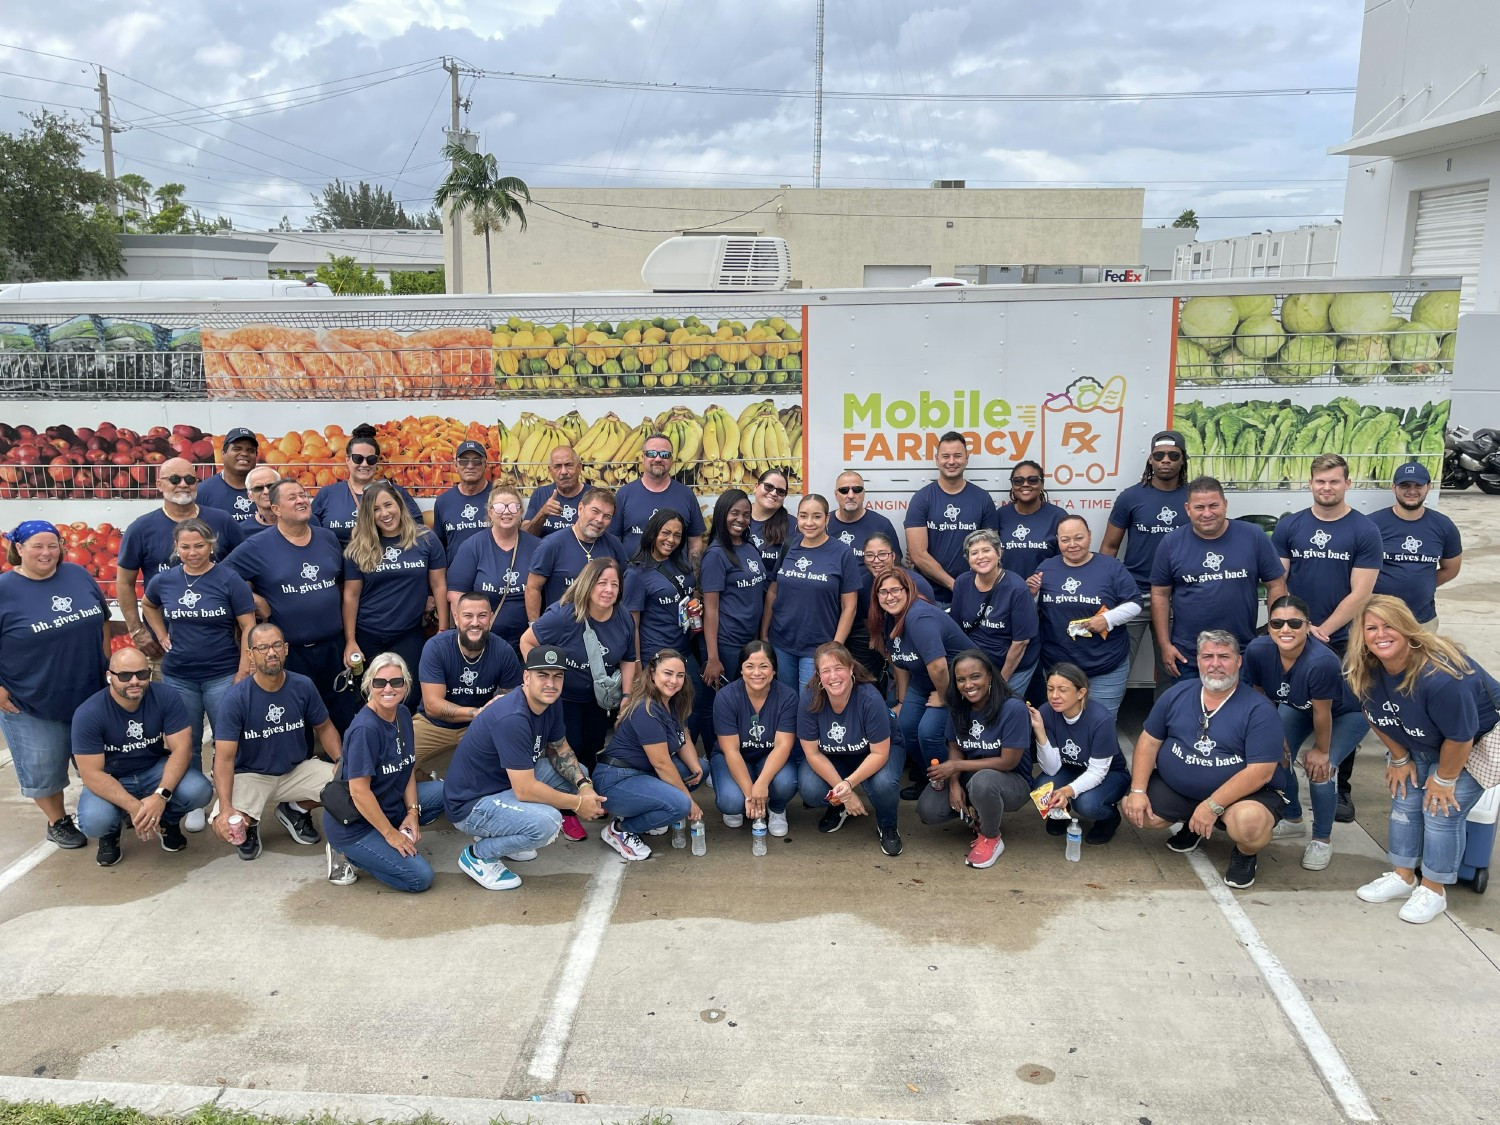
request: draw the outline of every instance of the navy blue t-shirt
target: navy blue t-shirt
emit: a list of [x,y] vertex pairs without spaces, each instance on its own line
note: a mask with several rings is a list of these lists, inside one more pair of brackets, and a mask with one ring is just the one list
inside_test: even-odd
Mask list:
[[[135,519],[126,529],[122,537],[118,558],[119,568],[138,570],[144,580],[175,565],[173,535],[177,525],[160,507]],[[212,558],[221,562],[238,545],[240,538],[233,519],[229,513],[199,504],[198,517],[213,529],[217,538]]]
[[873,743],[888,741],[892,733],[889,709],[873,684],[861,683],[856,685],[842,712],[836,711],[828,699],[817,713],[809,710],[810,692],[804,691],[798,710],[798,740],[815,743],[823,754],[833,757],[845,755],[868,756]]
[[[562,510],[560,514],[547,516],[537,534],[537,538],[542,539],[553,534],[573,527],[577,518],[577,505],[585,489],[581,486],[573,496],[560,496],[559,500]],[[533,490],[528,500],[523,517],[524,523],[532,520],[557,490],[555,484],[547,484]]]
[[1017,764],[1009,771],[1030,779],[1033,767],[1030,719],[1025,703],[1015,696],[1004,700],[995,721],[986,725],[980,713],[970,710],[962,714],[949,712],[945,733],[948,741],[956,743],[967,759],[999,757],[1004,749],[1022,747],[1023,752]]
[[975,647],[986,653],[998,667],[1003,667],[1012,642],[1029,641],[1016,672],[1034,667],[1040,655],[1038,614],[1034,598],[1021,577],[1005,569],[989,592],[980,592],[973,571],[966,572],[955,580],[949,613]]
[[496,616],[492,630],[516,647],[528,624],[525,606],[525,588],[533,557],[542,542],[536,537],[520,531],[515,547],[504,551],[495,542],[493,535],[487,528],[483,533],[470,536],[449,559],[447,582],[450,591],[485,593]]
[[241,524],[252,519],[255,513],[255,505],[245,488],[237,489],[227,483],[221,472],[199,483],[197,494],[197,500],[200,506],[216,509],[228,513],[236,523]]
[[1129,772],[1119,744],[1115,718],[1103,704],[1090,700],[1072,723],[1049,705],[1039,708],[1048,742],[1057,749],[1065,767],[1086,768],[1092,759],[1109,758],[1111,773]]
[[[333,533],[342,547],[347,546],[356,520],[359,502],[346,481],[339,481],[318,489],[312,501],[312,516],[315,523]],[[405,488],[392,482],[384,481],[393,487],[412,518],[419,523],[424,522],[421,509]]]
[[269,530],[276,525],[274,521],[269,524],[261,522],[252,515],[250,519],[237,524],[237,528],[241,544],[254,535]]
[[766,521],[752,519],[746,536],[753,546],[760,552],[765,570],[773,581],[789,543],[795,540],[798,534],[796,521],[788,515],[784,538],[780,544],[770,544],[766,537]]
[[[540,643],[557,646],[563,650],[565,659],[564,687],[561,698],[566,702],[595,702],[593,681],[584,640],[583,624],[575,619],[573,606],[555,605],[546,610],[531,626],[532,633]],[[608,621],[588,620],[604,652],[605,671],[610,674],[623,663],[637,660],[634,623],[627,611],[617,605]]]
[[[361,708],[343,735],[341,761],[337,775],[345,779],[369,778],[371,791],[389,822],[398,827],[407,816],[406,787],[415,766],[416,756],[411,714],[404,705],[398,705],[395,721],[387,722],[367,706]],[[372,826],[362,820],[346,826],[330,815],[323,818],[324,832],[330,844],[337,848],[364,835]]]
[[[798,693],[778,680],[772,680],[764,704],[758,713],[752,704],[743,680],[737,679],[718,692],[714,700],[713,717],[715,736],[738,737],[740,754],[747,764],[757,766],[765,760],[774,749],[777,736],[782,733],[798,734]],[[716,741],[712,751],[719,752]]]
[[[854,632],[862,628],[867,620],[875,580],[874,575],[867,567],[860,567],[861,583],[857,605]],[[918,593],[930,601],[937,603],[938,599],[934,588],[927,578],[914,569],[903,567],[904,571],[911,579]]]
[[741,543],[735,550],[733,559],[721,545],[713,543],[704,554],[700,566],[701,589],[704,594],[715,593],[719,595],[717,649],[721,661],[725,661],[758,635],[768,583],[762,554],[750,543]]
[[151,767],[160,759],[169,756],[164,737],[189,729],[190,721],[175,690],[162,684],[149,684],[136,710],[127,710],[116,701],[108,688],[98,691],[81,705],[74,714],[71,729],[73,755],[103,755],[105,772],[116,778],[129,776]]
[[[483,707],[497,691],[508,691],[521,685],[523,670],[515,651],[499,637],[487,637],[483,652],[472,660],[461,650],[457,629],[450,629],[434,635],[424,645],[419,664],[418,679],[420,683],[442,684],[446,701],[461,707]],[[426,718],[435,726],[451,729],[463,729],[468,723],[452,722],[427,714]]]
[[68,722],[76,708],[103,684],[107,665],[103,649],[103,634],[109,618],[108,607],[99,586],[83,567],[62,561],[49,579],[31,580],[17,570],[0,574],[0,682],[23,713],[54,722]]
[[1161,490],[1150,484],[1135,484],[1121,491],[1110,512],[1108,524],[1126,531],[1124,550],[1121,560],[1137,582],[1141,593],[1148,593],[1151,583],[1151,569],[1161,537],[1178,528],[1190,525],[1186,513],[1187,491],[1185,484],[1171,490]]
[[480,492],[472,496],[466,495],[456,485],[440,494],[434,502],[432,529],[450,559],[465,541],[481,532],[488,532],[488,508],[493,485],[487,481]]
[[1258,636],[1245,648],[1242,677],[1250,685],[1259,689],[1274,703],[1287,704],[1299,710],[1309,710],[1313,700],[1332,700],[1331,713],[1336,716],[1359,711],[1359,706],[1343,679],[1341,662],[1336,653],[1316,637],[1308,636],[1304,649],[1289,671],[1284,669],[1279,649],[1271,636]]
[[410,548],[401,548],[398,538],[381,536],[379,540],[382,551],[381,561],[374,571],[364,571],[346,555],[343,566],[344,581],[361,581],[356,626],[360,631],[383,637],[391,637],[422,628],[427,597],[431,594],[430,575],[432,571],[446,570],[446,556],[435,534],[423,529]]
[[1151,574],[1151,586],[1171,587],[1171,642],[1191,662],[1195,657],[1198,634],[1209,629],[1227,629],[1245,646],[1256,633],[1259,584],[1280,578],[1284,570],[1269,537],[1256,524],[1230,519],[1219,537],[1205,540],[1189,525],[1161,538]]
[[651,492],[640,479],[622,485],[616,492],[616,510],[608,531],[621,540],[626,558],[634,557],[648,521],[658,510],[667,509],[682,516],[685,526],[684,546],[702,537],[705,527],[702,511],[692,490],[679,481],[670,480],[666,489],[659,493]]
[[819,645],[832,640],[842,612],[841,597],[847,593],[857,594],[860,587],[860,571],[851,550],[831,539],[816,547],[808,547],[800,543],[788,549],[775,576],[776,595],[770,628],[770,640],[774,647],[791,652],[800,657],[810,657]]
[[1038,600],[1040,620],[1041,658],[1046,668],[1063,661],[1074,662],[1089,676],[1113,671],[1129,658],[1129,637],[1125,628],[1111,628],[1105,636],[1091,633],[1085,638],[1070,638],[1067,625],[1074,619],[1092,617],[1101,609],[1114,609],[1128,602],[1138,602],[1140,596],[1137,583],[1117,558],[1096,553],[1081,566],[1070,566],[1059,556],[1044,561],[1039,568],[1043,578]]
[[686,741],[686,730],[670,711],[655,701],[648,701],[633,708],[628,715],[618,722],[603,753],[624,763],[627,767],[652,774],[656,772],[645,750],[648,745],[665,744],[673,757],[678,756]]
[[1493,728],[1497,720],[1495,699],[1500,698],[1500,684],[1487,671],[1477,668],[1460,679],[1433,668],[1419,677],[1412,695],[1402,694],[1400,685],[1405,673],[1394,675],[1377,669],[1370,697],[1364,701],[1366,718],[1399,746],[1431,755],[1438,754],[1444,740],[1462,742],[1477,738]]
[[885,624],[887,657],[893,667],[907,673],[910,685],[925,696],[933,691],[934,687],[927,665],[934,660],[950,661],[960,653],[972,647],[972,643],[956,622],[945,612],[931,603],[917,598],[907,609],[901,636],[890,636],[892,620],[888,615]]
[[897,536],[895,527],[887,517],[867,508],[857,520],[846,522],[840,519],[836,513],[830,515],[827,525],[827,532],[830,538],[843,544],[855,553],[856,560],[863,564],[864,546],[870,536],[879,532],[888,536],[899,556],[901,549],[901,539]]
[[240,644],[237,631],[237,617],[254,614],[254,601],[246,580],[228,566],[216,565],[197,577],[188,576],[180,564],[149,578],[145,590],[146,600],[160,608],[166,620],[171,646],[162,660],[162,673],[178,679],[204,681],[236,673],[240,662]]
[[309,543],[299,547],[290,542],[279,529],[247,539],[225,562],[246,580],[253,592],[266,599],[270,607],[270,621],[280,627],[289,645],[305,645],[343,636],[340,582],[344,564],[342,549],[331,531],[313,526]]
[[1389,509],[1384,509],[1368,517],[1382,535],[1383,561],[1373,592],[1397,597],[1405,602],[1420,623],[1435,618],[1436,567],[1441,560],[1462,555],[1462,542],[1459,530],[1450,517],[1424,506],[1417,520],[1404,520]]
[[445,810],[450,821],[456,825],[464,821],[481,798],[509,791],[514,788],[507,770],[532,771],[550,744],[562,741],[565,736],[561,704],[553,703],[539,715],[532,711],[524,691],[512,692],[485,709],[470,725],[461,738],[444,782]]
[[932,481],[917,491],[910,502],[904,520],[904,528],[925,527],[928,533],[928,552],[950,576],[956,578],[968,568],[963,543],[970,533],[980,528],[996,529],[997,525],[996,507],[990,495],[977,485],[966,482],[961,492],[954,496],[944,492],[938,481]]
[[1013,504],[1007,503],[997,509],[997,531],[1001,539],[1002,564],[1006,570],[1014,572],[1024,579],[1036,571],[1044,560],[1058,554],[1057,527],[1060,520],[1067,514],[1063,508],[1049,502],[1043,502],[1037,510],[1028,514],[1018,513]]
[[1185,797],[1202,801],[1249,764],[1277,763],[1277,769],[1268,785],[1279,790],[1286,784],[1280,765],[1285,735],[1276,707],[1263,695],[1242,685],[1209,718],[1204,734],[1200,681],[1196,679],[1175,684],[1156,701],[1144,724],[1145,732],[1162,742],[1156,761],[1156,769],[1168,786]]
[[692,574],[668,562],[659,567],[633,564],[626,569],[623,594],[623,606],[629,613],[640,614],[639,637],[642,660],[649,660],[662,649],[671,648],[686,654],[691,633],[679,627],[679,600],[694,592]]
[[289,772],[309,757],[309,739],[312,729],[327,721],[329,712],[309,678],[287,671],[281,688],[273,692],[263,689],[252,674],[234,685],[223,698],[215,723],[214,740],[237,743],[234,772],[281,776]]
[[570,530],[565,533],[548,536],[532,551],[529,573],[540,575],[546,580],[543,590],[543,608],[555,605],[592,558],[613,557],[624,566],[626,559],[623,547],[615,536],[606,531],[586,552],[575,533]]
[[[1308,602],[1313,624],[1322,623],[1350,593],[1353,570],[1363,568],[1379,571],[1382,565],[1383,547],[1381,533],[1366,515],[1352,510],[1336,520],[1320,520],[1308,509],[1284,517],[1278,522],[1272,538],[1278,556],[1289,561],[1287,577],[1288,592]],[[1347,623],[1330,635],[1330,641],[1338,645],[1347,639]]]

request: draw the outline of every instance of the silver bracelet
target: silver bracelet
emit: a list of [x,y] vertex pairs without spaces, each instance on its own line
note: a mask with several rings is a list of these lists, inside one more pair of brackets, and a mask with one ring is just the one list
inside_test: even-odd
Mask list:
[[1397,767],[1406,765],[1411,761],[1410,754],[1398,760],[1392,758],[1388,751],[1386,757],[1388,767]]
[[1443,779],[1434,769],[1428,779],[1441,787],[1450,789],[1456,786],[1457,777],[1450,780]]

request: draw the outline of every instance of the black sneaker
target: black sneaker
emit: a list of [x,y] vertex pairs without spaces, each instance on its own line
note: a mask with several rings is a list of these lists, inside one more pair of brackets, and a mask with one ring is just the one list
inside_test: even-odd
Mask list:
[[104,867],[112,866],[120,862],[122,855],[120,843],[120,833],[118,829],[114,832],[99,838],[97,846],[96,861],[99,866]]
[[321,843],[321,838],[313,824],[310,813],[301,810],[288,803],[281,803],[276,806],[275,814],[278,820],[286,829],[294,841],[303,845],[315,845]]
[[1121,822],[1121,816],[1117,810],[1112,816],[1095,822],[1085,836],[1084,843],[1092,845],[1103,845],[1108,843],[1114,836]]
[[246,834],[244,842],[235,846],[239,856],[243,861],[252,861],[258,858],[262,852],[262,848],[257,825],[247,825],[245,830]]
[[1066,835],[1069,825],[1069,819],[1048,817],[1045,821],[1045,832],[1050,836],[1058,837]]
[[1336,809],[1334,818],[1337,823],[1352,823],[1355,819],[1355,807],[1350,792],[1341,790],[1337,795]]
[[85,847],[88,839],[77,827],[72,816],[66,814],[56,821],[49,824],[46,835],[47,839],[61,849],[71,850]]
[[915,783],[903,788],[900,792],[900,798],[904,801],[914,801],[918,800],[922,792],[923,786]]
[[163,850],[169,852],[179,852],[187,848],[187,840],[182,830],[180,822],[169,823],[164,820],[160,823],[159,841]]
[[1201,836],[1185,826],[1167,840],[1167,847],[1172,851],[1185,854],[1195,851],[1201,842]]
[[1237,889],[1247,889],[1253,886],[1256,877],[1257,859],[1256,855],[1245,855],[1236,847],[1232,849],[1230,859],[1223,879],[1227,886]]
[[885,827],[879,827],[878,832],[881,848],[885,855],[895,857],[901,855],[903,844],[895,825]]
[[837,806],[831,805],[823,813],[817,825],[819,831],[825,833],[833,833],[839,830],[849,815],[842,805]]

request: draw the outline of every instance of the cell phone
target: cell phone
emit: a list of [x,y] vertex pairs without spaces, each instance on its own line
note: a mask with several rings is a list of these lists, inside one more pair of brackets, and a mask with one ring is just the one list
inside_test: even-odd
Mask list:
[[730,681],[726,674],[722,674],[714,681],[713,686],[717,689],[722,689],[727,687]]

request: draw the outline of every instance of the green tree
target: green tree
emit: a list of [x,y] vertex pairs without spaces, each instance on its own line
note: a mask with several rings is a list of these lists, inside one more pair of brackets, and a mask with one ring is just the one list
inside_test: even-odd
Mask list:
[[89,130],[83,124],[45,111],[29,116],[30,127],[18,133],[0,133],[0,281],[57,280],[74,279],[87,274],[113,275],[123,271],[118,225],[107,207],[111,191],[103,175],[83,167],[82,157]]
[[442,266],[435,270],[425,271],[392,271],[390,277],[390,292],[395,295],[441,294],[446,293],[445,271]]
[[355,186],[337,179],[324,187],[322,197],[313,196],[316,208],[312,221],[315,228],[321,230],[346,229],[440,229],[442,224],[437,212],[430,209],[424,214],[408,214],[402,205],[396,202],[388,189],[361,180]]
[[116,178],[116,192],[123,205],[121,219],[124,230],[129,233],[163,234],[214,233],[224,230],[232,230],[232,222],[222,214],[210,220],[195,208],[189,208],[181,199],[185,184],[169,183],[155,189],[144,177],[134,173],[128,173]]
[[440,210],[452,207],[455,220],[465,211],[469,212],[474,233],[484,235],[487,292],[492,292],[491,232],[502,229],[513,217],[519,221],[520,230],[524,232],[528,223],[520,201],[532,202],[527,185],[520,178],[499,175],[497,162],[493,154],[470,152],[461,143],[451,142],[444,147],[443,157],[454,166],[435,193],[434,202]]
[[1197,229],[1199,225],[1195,210],[1186,208],[1172,224],[1172,228],[1190,228]]
[[353,256],[340,256],[329,254],[329,264],[317,266],[316,280],[327,285],[336,295],[368,295],[386,293],[386,287],[371,268],[361,267]]

